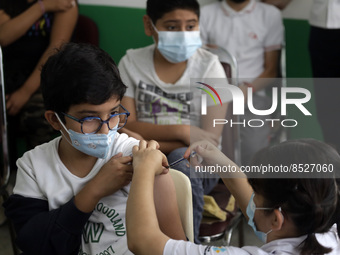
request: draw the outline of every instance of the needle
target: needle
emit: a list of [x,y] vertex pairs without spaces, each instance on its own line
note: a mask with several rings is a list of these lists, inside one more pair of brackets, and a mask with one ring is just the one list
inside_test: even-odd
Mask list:
[[[181,158],[173,162],[164,168],[169,168],[174,166],[181,162],[181,161],[186,160],[187,160],[186,158],[182,157]],[[190,154],[189,158],[194,157],[196,154],[196,152],[194,151]]]

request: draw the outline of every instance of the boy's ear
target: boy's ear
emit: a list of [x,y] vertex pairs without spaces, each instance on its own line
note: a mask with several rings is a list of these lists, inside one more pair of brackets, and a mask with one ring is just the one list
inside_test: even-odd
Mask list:
[[279,209],[275,209],[274,211],[274,215],[275,215],[272,221],[272,230],[275,231],[275,230],[277,231],[281,229],[284,222],[284,217],[282,213]]
[[144,15],[143,18],[144,27],[145,33],[147,36],[154,36],[155,32],[155,31],[152,25],[152,22],[149,16],[148,15]]
[[49,123],[54,129],[59,131],[61,129],[61,125],[56,116],[54,111],[48,110],[45,113],[45,117],[46,119]]

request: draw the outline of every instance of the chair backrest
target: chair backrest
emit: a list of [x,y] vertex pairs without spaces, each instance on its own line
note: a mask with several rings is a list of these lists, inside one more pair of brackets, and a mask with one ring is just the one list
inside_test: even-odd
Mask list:
[[84,15],[79,15],[76,27],[75,28],[73,38],[74,36],[73,41],[77,43],[87,43],[92,44],[96,46],[99,46],[99,31],[97,26],[95,22],[90,18]]
[[4,81],[3,72],[3,66],[1,46],[0,48],[0,96],[1,100],[0,107],[0,148],[1,152],[0,157],[0,189],[4,188],[7,184],[9,179],[10,174],[9,161],[8,149],[7,132],[6,108],[5,101]]
[[194,242],[193,223],[193,214],[192,197],[192,193],[191,184],[189,179],[186,175],[179,171],[172,169],[171,168],[169,172],[173,180],[175,185],[177,201],[181,220],[184,231],[189,241]]
[[214,54],[218,56],[221,63],[226,73],[229,83],[237,86],[238,84],[238,76],[239,78],[238,71],[238,64],[235,56],[234,56],[228,51],[218,46],[205,45],[203,48]]
[[[222,138],[222,142],[221,144],[222,148],[222,152],[226,155],[232,160],[238,164],[242,163],[241,162],[241,152],[240,135],[240,131],[238,125],[231,127],[229,125],[225,125],[221,134]],[[238,86],[238,66],[237,62],[236,57],[226,50],[218,46],[204,46],[205,49],[218,56],[221,63],[228,79],[229,84],[233,85]],[[239,117],[232,114],[233,110],[233,106],[230,102],[225,118],[228,120],[232,119],[234,123],[239,122]]]

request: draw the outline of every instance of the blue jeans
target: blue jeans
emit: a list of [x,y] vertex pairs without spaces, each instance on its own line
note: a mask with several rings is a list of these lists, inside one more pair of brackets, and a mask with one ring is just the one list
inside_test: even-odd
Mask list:
[[[198,239],[199,233],[199,229],[202,217],[203,208],[204,204],[204,200],[203,196],[209,194],[214,187],[215,187],[218,182],[219,178],[206,178],[198,177],[194,175],[194,171],[190,171],[189,161],[185,160],[171,168],[178,170],[183,173],[189,177],[191,183],[192,189],[193,211],[194,238],[195,243],[201,243]],[[169,164],[182,157],[187,148],[183,147],[173,150],[167,157]]]

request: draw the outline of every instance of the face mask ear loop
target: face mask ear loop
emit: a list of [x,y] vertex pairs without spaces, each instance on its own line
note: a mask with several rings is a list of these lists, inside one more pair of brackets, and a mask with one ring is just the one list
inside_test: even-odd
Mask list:
[[[153,28],[156,32],[158,35],[159,33],[159,32],[155,26],[152,20],[151,19],[150,17],[150,22]],[[156,43],[156,41],[153,35],[152,38],[155,45]]]
[[272,229],[270,230],[266,233],[265,234],[267,237],[268,235],[269,234],[273,231],[273,230]]
[[[60,119],[57,113],[55,111],[55,115],[57,118],[62,127],[66,130],[66,131],[70,136],[70,134],[63,123]],[[62,130],[61,128],[60,130],[59,130],[62,135],[62,137],[63,135],[65,139],[71,146],[72,144],[72,143],[67,137]]]
[[153,28],[157,33],[158,35],[159,31],[158,30],[151,19],[150,18],[150,22]]

